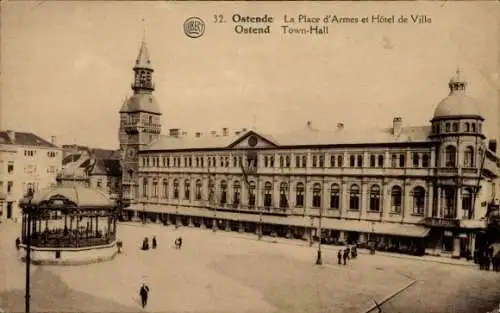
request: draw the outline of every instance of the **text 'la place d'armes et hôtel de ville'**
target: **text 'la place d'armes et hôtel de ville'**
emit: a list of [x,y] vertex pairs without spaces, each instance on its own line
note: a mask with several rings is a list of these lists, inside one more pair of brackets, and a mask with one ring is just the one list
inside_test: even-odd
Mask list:
[[[374,14],[370,16],[342,16],[334,14],[326,14],[323,16],[315,16],[303,14],[293,15],[284,14],[282,22],[283,24],[279,26],[279,32],[283,34],[302,34],[321,35],[328,34],[329,30],[329,25],[334,24],[428,24],[432,23],[432,18],[424,14],[396,15],[395,14],[389,15]],[[232,15],[231,20],[234,25],[234,32],[238,34],[271,34],[273,29],[272,26],[276,21],[274,17],[268,14],[257,16],[250,16],[237,13]],[[215,16],[215,23],[224,23],[222,14]]]

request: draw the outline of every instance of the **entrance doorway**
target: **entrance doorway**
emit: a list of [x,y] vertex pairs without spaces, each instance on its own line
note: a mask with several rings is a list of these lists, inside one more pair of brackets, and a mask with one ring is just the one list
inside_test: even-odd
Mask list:
[[7,202],[7,214],[6,218],[8,219],[12,219],[12,207],[13,202]]

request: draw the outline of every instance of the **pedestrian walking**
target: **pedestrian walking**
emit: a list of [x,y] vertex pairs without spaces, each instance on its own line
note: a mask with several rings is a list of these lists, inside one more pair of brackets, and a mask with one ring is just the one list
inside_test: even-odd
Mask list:
[[346,265],[347,263],[348,255],[348,251],[346,250],[348,249],[344,250],[343,257],[343,264]]
[[337,256],[338,260],[338,264],[341,265],[342,263],[342,249],[339,249]]
[[156,236],[153,236],[152,241],[152,249],[156,249],[157,245],[157,243]]
[[149,287],[144,283],[143,283],[140,289],[140,294],[142,307],[144,308],[147,304],[149,291],[150,291]]
[[182,243],[183,241],[182,237],[179,237],[179,249],[183,248],[182,247]]

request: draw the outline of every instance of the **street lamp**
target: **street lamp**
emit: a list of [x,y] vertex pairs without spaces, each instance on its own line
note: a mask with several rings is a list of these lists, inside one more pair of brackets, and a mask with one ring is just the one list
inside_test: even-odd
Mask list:
[[375,254],[375,247],[374,230],[375,222],[372,222],[371,225],[371,243],[370,252],[371,254]]
[[26,239],[26,255],[25,260],[26,264],[26,268],[25,297],[25,312],[28,313],[30,312],[30,276],[31,254],[31,215],[33,194],[33,190],[29,188],[27,195],[26,194],[27,205],[25,205],[24,210],[26,214],[27,219],[26,234],[27,238]]
[[322,239],[322,212],[323,210],[321,206],[319,209],[319,216],[318,231],[319,233],[318,238],[319,239],[318,246],[316,265],[321,265],[323,264],[322,259],[322,253],[321,249]]

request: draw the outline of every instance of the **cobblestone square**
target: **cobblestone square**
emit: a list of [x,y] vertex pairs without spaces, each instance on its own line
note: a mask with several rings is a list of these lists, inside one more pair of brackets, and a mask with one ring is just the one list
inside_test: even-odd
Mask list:
[[[161,225],[120,224],[119,237],[124,243],[124,251],[112,261],[83,266],[32,266],[32,312],[141,312],[138,290],[144,280],[151,288],[150,299],[145,311],[160,312],[366,312],[373,304],[373,299],[380,302],[416,279],[416,283],[383,305],[383,312],[486,312],[496,305],[500,297],[498,273],[479,271],[475,266],[442,264],[436,262],[399,258],[381,254],[373,255],[362,253],[345,267],[335,264],[338,247],[324,246],[324,266],[314,265],[316,250],[299,241],[283,240],[272,243],[266,236],[265,241],[257,241],[255,235],[187,228],[166,227]],[[14,242],[19,226],[13,223],[1,223],[0,228],[1,248],[0,307],[7,312],[24,312],[24,263],[17,261]],[[156,250],[143,251],[139,249],[143,238],[156,235],[159,244]],[[181,250],[173,249],[173,241],[179,236],[183,236],[184,244]]]

